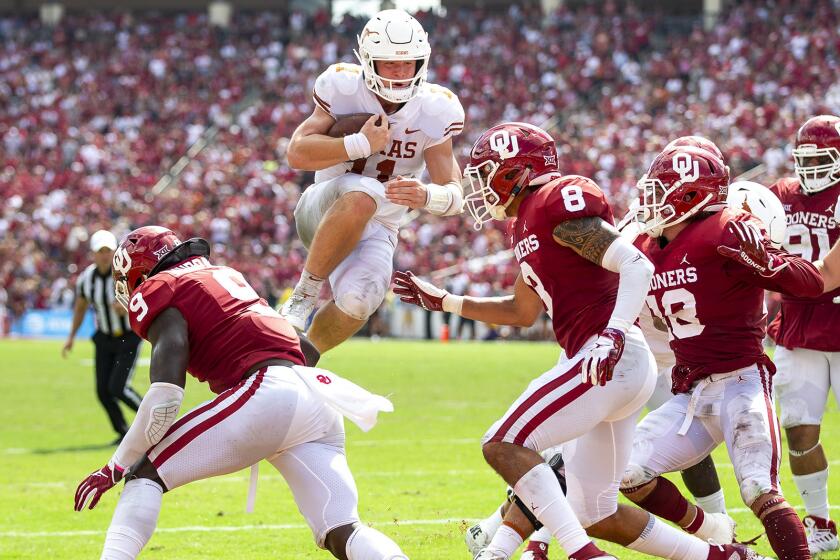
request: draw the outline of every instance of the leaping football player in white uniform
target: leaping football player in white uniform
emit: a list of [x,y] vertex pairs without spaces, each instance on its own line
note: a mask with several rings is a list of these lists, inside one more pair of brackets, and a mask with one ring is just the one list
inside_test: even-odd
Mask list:
[[[373,16],[359,35],[357,57],[361,65],[342,63],[332,65],[317,78],[314,88],[315,111],[295,130],[288,148],[288,159],[292,168],[315,171],[315,183],[305,190],[294,212],[299,236],[309,251],[301,278],[280,312],[297,330],[304,330],[324,281],[329,278],[333,299],[315,315],[307,335],[322,353],[336,346],[360,329],[382,301],[390,282],[399,224],[408,208],[423,209],[435,215],[453,215],[462,212],[463,198],[460,169],[453,155],[452,137],[462,132],[465,114],[457,96],[444,87],[425,82],[431,49],[426,34],[419,22],[402,10],[384,10]],[[373,113],[358,133],[336,138],[326,135],[341,115]],[[430,183],[419,181],[424,168],[428,169]]]

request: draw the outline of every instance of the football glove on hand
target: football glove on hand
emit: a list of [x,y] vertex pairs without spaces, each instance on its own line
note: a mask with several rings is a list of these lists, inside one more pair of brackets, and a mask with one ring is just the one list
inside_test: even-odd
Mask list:
[[600,334],[593,347],[586,352],[581,362],[582,383],[603,386],[612,379],[614,367],[621,358],[625,343],[625,336],[622,331],[612,328],[606,328]]
[[719,254],[754,269],[761,275],[765,277],[771,277],[789,264],[779,257],[768,252],[763,240],[763,235],[756,225],[746,222],[733,222],[727,224],[728,230],[734,234],[739,242],[737,248],[724,245],[717,246],[717,250]]
[[395,287],[393,291],[404,302],[416,305],[430,311],[444,311],[444,300],[450,295],[448,291],[437,287],[432,284],[417,277],[410,271],[403,272],[398,270],[394,276],[394,281]]
[[75,495],[75,503],[74,507],[75,511],[81,511],[90,502],[88,508],[92,510],[97,504],[103,494],[114,486],[122,477],[123,469],[116,465],[112,460],[107,465],[92,473],[81,482],[77,488]]

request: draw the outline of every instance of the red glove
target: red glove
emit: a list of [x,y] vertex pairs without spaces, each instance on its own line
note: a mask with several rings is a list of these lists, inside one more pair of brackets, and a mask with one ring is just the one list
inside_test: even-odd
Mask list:
[[727,224],[728,230],[734,234],[738,241],[738,247],[723,245],[716,247],[719,254],[754,269],[761,275],[767,277],[772,277],[789,264],[780,257],[768,252],[762,234],[756,225],[748,222],[734,221]]
[[100,469],[92,473],[81,482],[76,490],[74,507],[75,511],[82,511],[90,500],[89,509],[93,509],[97,504],[102,495],[108,490],[112,488],[122,477],[123,469],[117,466],[112,461]]
[[394,275],[394,281],[395,287],[393,291],[404,302],[419,306],[430,311],[444,311],[444,299],[451,294],[447,291],[436,287],[430,283],[423,280],[417,277],[410,271],[403,272],[398,270]]
[[620,330],[613,328],[605,328],[596,340],[594,345],[585,353],[581,363],[582,383],[587,383],[593,385],[597,384],[603,386],[612,379],[615,366],[622,356],[625,343],[625,334]]

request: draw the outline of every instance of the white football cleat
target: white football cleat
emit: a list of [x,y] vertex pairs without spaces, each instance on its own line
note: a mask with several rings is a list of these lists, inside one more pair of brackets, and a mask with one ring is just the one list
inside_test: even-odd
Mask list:
[[477,558],[480,553],[483,552],[490,543],[493,535],[486,532],[483,528],[480,523],[476,523],[476,524],[468,528],[465,534],[465,543],[472,557]]
[[703,522],[701,526],[694,535],[705,542],[715,545],[724,545],[733,544],[735,537],[735,531],[736,523],[727,513],[705,513]]
[[814,516],[809,515],[803,518],[803,523],[806,530],[809,551],[814,555],[838,550],[840,547],[836,527],[833,521]]
[[501,554],[484,549],[474,556],[474,560],[509,560],[509,558]]
[[305,330],[308,318],[313,312],[317,302],[317,296],[293,293],[282,306],[280,310],[280,315],[284,317],[297,331],[302,332]]

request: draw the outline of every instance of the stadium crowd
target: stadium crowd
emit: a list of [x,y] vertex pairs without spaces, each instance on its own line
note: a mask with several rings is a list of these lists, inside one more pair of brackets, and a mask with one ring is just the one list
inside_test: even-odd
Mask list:
[[[87,234],[103,227],[119,234],[149,222],[166,225],[185,237],[200,235],[212,241],[216,261],[236,266],[273,303],[296,279],[306,254],[295,233],[292,209],[312,176],[289,169],[284,154],[291,131],[312,111],[311,88],[317,74],[332,62],[352,60],[355,36],[364,21],[348,17],[333,27],[324,11],[313,14],[237,13],[229,30],[212,28],[203,14],[70,14],[56,27],[43,26],[37,19],[0,19],[0,199],[0,297],[14,318],[27,309],[71,305],[73,277],[87,259]],[[840,4],[835,0],[737,1],[707,30],[700,20],[679,20],[610,2],[544,15],[514,7],[504,14],[484,13],[478,9],[446,15],[418,14],[433,46],[429,80],[451,87],[466,108],[467,126],[455,145],[462,164],[476,135],[499,120],[523,120],[548,127],[557,137],[563,171],[594,177],[622,214],[647,163],[672,137],[693,133],[707,135],[723,148],[734,174],[764,163],[766,182],[791,172],[790,145],[798,125],[815,113],[840,113]],[[512,262],[469,267],[466,261],[508,248],[504,230],[493,226],[476,233],[466,216],[443,219],[422,215],[402,230],[395,266],[423,274],[451,266],[451,289],[483,296],[511,286],[517,272]],[[173,186],[155,195],[151,187],[203,136],[209,143],[183,170]]]

